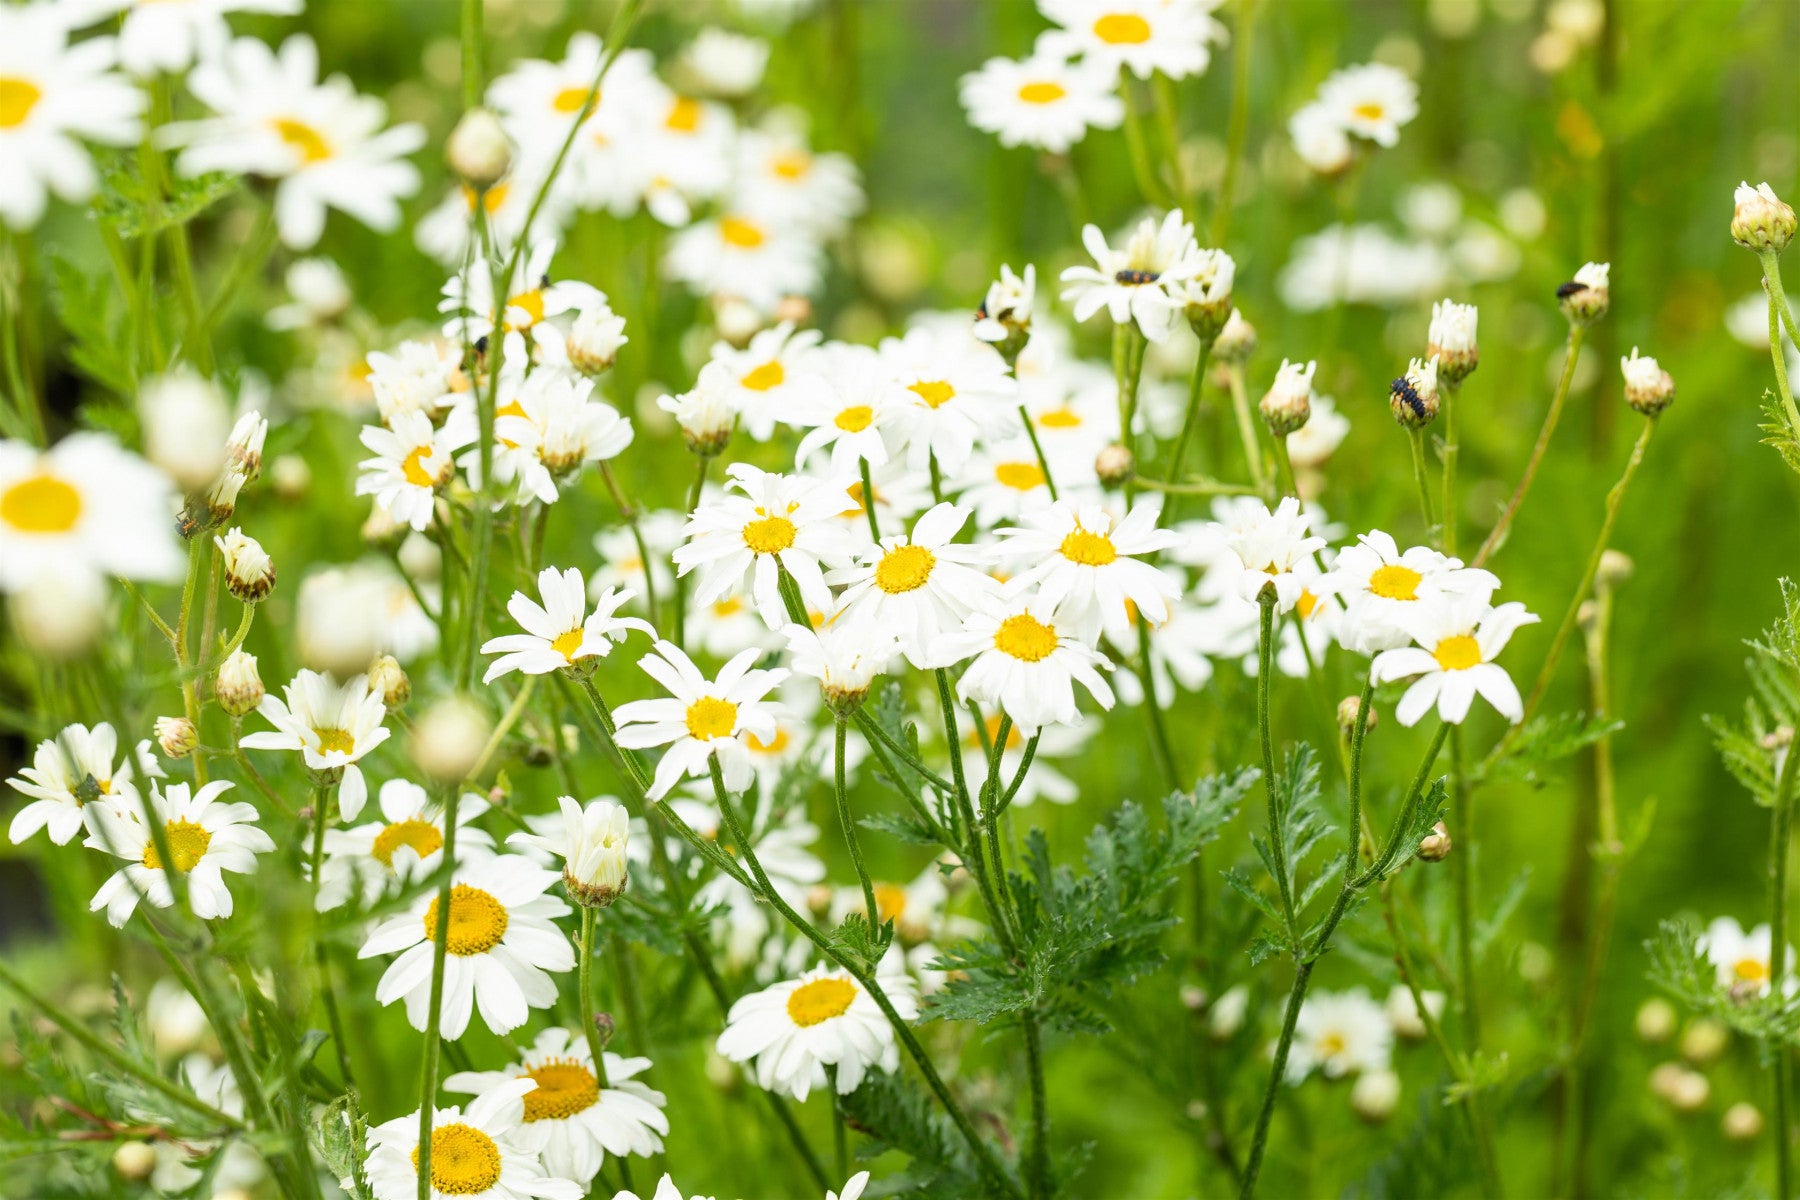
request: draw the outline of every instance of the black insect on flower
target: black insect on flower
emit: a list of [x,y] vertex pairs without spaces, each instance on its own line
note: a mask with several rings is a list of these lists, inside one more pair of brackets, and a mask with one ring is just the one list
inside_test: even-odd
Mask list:
[[1159,272],[1130,269],[1124,269],[1117,272],[1115,276],[1116,282],[1129,285],[1143,285],[1155,283],[1159,278]]
[[1393,379],[1391,386],[1391,393],[1394,399],[1405,405],[1418,420],[1423,421],[1429,420],[1431,415],[1428,411],[1428,406],[1409,378],[1403,376]]
[[1567,299],[1587,289],[1588,285],[1578,281],[1571,281],[1561,284],[1556,290],[1556,295],[1559,301]]

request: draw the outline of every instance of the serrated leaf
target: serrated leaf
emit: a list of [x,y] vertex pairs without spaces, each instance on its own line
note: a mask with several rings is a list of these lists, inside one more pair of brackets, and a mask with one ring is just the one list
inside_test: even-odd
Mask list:
[[888,834],[905,843],[921,845],[939,845],[939,840],[935,832],[921,820],[904,814],[872,813],[856,821],[860,826]]
[[1521,779],[1535,783],[1539,781],[1537,772],[1543,765],[1568,757],[1625,726],[1620,720],[1581,713],[1563,713],[1535,718],[1522,727],[1512,740],[1505,755],[1470,772],[1468,781],[1472,785],[1492,780]]
[[121,154],[103,171],[101,188],[90,208],[95,218],[111,226],[121,237],[132,239],[152,235],[171,227],[190,222],[214,204],[243,187],[242,176],[218,172],[189,177],[178,175],[168,180],[168,195],[156,195],[130,155]]

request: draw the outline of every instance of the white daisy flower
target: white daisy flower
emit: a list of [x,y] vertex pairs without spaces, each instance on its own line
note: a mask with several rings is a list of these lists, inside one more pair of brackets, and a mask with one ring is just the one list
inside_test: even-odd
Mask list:
[[1354,148],[1339,114],[1322,102],[1313,101],[1296,110],[1288,120],[1288,131],[1295,153],[1307,167],[1322,175],[1334,175],[1349,166],[1354,154]]
[[[838,1093],[854,1092],[870,1069],[892,1072],[898,1068],[898,1047],[893,1031],[880,1007],[857,980],[841,968],[819,966],[801,976],[740,998],[732,1007],[716,1046],[720,1054],[736,1063],[754,1061],[758,1086],[802,1101],[827,1082],[826,1065],[835,1067]],[[883,988],[901,1018],[909,1021],[917,1017],[918,1003],[906,976],[883,977]]]
[[1368,63],[1340,69],[1327,78],[1318,90],[1319,103],[1336,118],[1346,132],[1388,148],[1398,143],[1400,127],[1410,122],[1418,113],[1417,84],[1396,68],[1384,64]]
[[793,413],[833,403],[833,389],[822,375],[815,357],[822,335],[816,330],[796,330],[792,322],[783,322],[773,328],[757,332],[742,350],[720,341],[712,349],[711,358],[694,391],[715,393],[736,410],[750,436],[761,442],[772,437],[777,420],[787,421]]
[[355,819],[366,798],[366,784],[356,762],[391,736],[383,724],[387,712],[380,697],[370,691],[366,675],[355,675],[339,686],[327,675],[302,668],[283,690],[285,701],[269,693],[258,706],[258,713],[276,727],[273,731],[257,732],[239,739],[243,748],[298,751],[309,772],[343,771],[337,798],[343,819]]
[[1312,554],[1326,545],[1325,539],[1307,534],[1311,516],[1303,512],[1297,499],[1286,496],[1273,512],[1259,502],[1241,503],[1230,510],[1231,523],[1221,530],[1225,544],[1236,556],[1241,567],[1237,588],[1241,598],[1256,604],[1264,588],[1272,584],[1276,591],[1278,612],[1286,613],[1299,602],[1304,583],[1297,569],[1310,562]]
[[569,168],[576,171],[599,146],[596,139],[619,133],[627,119],[648,119],[639,109],[653,73],[647,53],[629,49],[620,51],[601,79],[598,71],[607,52],[599,36],[582,30],[569,36],[563,61],[521,60],[493,81],[487,92],[487,102],[501,117],[510,137],[519,145],[522,159],[549,162],[568,138],[570,123],[579,115],[592,92],[595,104],[583,131],[571,146]]
[[146,94],[112,70],[117,44],[109,37],[92,37],[70,46],[68,17],[51,4],[0,6],[0,160],[8,166],[0,175],[0,219],[16,230],[31,228],[41,219],[50,192],[71,203],[82,203],[95,192],[99,176],[81,141],[128,147],[140,141]]
[[613,615],[636,593],[608,588],[594,598],[594,612],[587,612],[588,596],[580,569],[546,567],[537,577],[542,606],[516,591],[508,602],[508,612],[526,632],[493,638],[481,645],[481,653],[503,655],[490,664],[482,682],[488,683],[515,670],[534,676],[575,667],[577,663],[606,656],[633,629],[655,636],[655,629],[639,618]]
[[[431,1200],[466,1197],[476,1200],[581,1200],[587,1190],[581,1183],[549,1173],[532,1143],[537,1137],[527,1133],[526,1099],[538,1084],[524,1077],[496,1083],[466,1107],[433,1108],[429,1160]],[[419,1187],[419,1111],[379,1124],[368,1131],[369,1153],[365,1166],[367,1180],[376,1200],[413,1200]]]
[[[140,801],[133,765],[153,777],[163,774],[144,742],[140,743],[135,764],[131,753],[118,760],[116,734],[109,724],[99,723],[91,728],[78,724],[67,725],[55,738],[41,742],[34,751],[33,764],[6,781],[11,788],[32,800],[14,815],[8,833],[12,844],[20,844],[45,828],[53,844],[66,845],[83,827],[83,808],[89,798],[103,799],[115,807],[136,808]],[[93,780],[94,796],[84,796],[89,778]]]
[[835,710],[841,705],[858,703],[866,694],[876,678],[885,673],[901,649],[892,627],[866,624],[854,619],[834,620],[821,631],[790,623],[783,631],[794,672],[818,680],[824,698]]
[[[472,1010],[478,1012],[486,1028],[502,1035],[527,1021],[530,1009],[554,1006],[558,989],[549,973],[574,969],[574,947],[553,920],[572,911],[563,900],[545,893],[560,877],[517,854],[504,854],[457,864],[451,896],[440,1032],[453,1041],[467,1030]],[[375,926],[359,953],[359,959],[398,953],[378,983],[376,998],[383,1006],[402,998],[411,1027],[424,1031],[428,1022],[435,937],[440,913],[436,891],[419,897],[409,913]]]
[[534,216],[531,209],[540,190],[544,166],[529,160],[516,162],[510,174],[481,193],[460,182],[447,189],[439,203],[416,222],[413,240],[420,250],[448,269],[460,269],[480,244],[475,217],[478,203],[487,223],[493,246],[499,253],[509,253],[525,233],[526,221],[533,221],[528,241],[556,237],[567,221],[571,204],[563,186],[554,187]]
[[741,98],[754,91],[761,82],[770,52],[769,42],[710,26],[702,29],[682,50],[676,63],[679,74],[701,84],[704,91],[723,98]]
[[772,474],[740,462],[730,464],[728,492],[699,506],[683,529],[688,540],[673,553],[679,574],[701,573],[694,601],[703,606],[723,596],[750,575],[756,609],[771,630],[787,623],[788,616],[778,589],[782,568],[795,580],[804,603],[813,611],[828,611],[833,601],[820,567],[835,564],[847,556],[850,544],[844,528],[833,519],[845,509],[845,483],[826,483],[800,476]]
[[768,743],[775,735],[778,711],[763,698],[788,675],[787,669],[751,669],[761,652],[755,649],[746,650],[729,661],[712,681],[707,680],[679,646],[660,640],[638,665],[670,693],[671,698],[633,701],[616,709],[617,743],[627,749],[668,745],[658,764],[648,798],[660,799],[681,779],[707,775],[709,761],[716,756],[727,788],[741,794],[753,780],[751,761],[740,735],[752,735]]
[[994,580],[979,568],[988,555],[980,548],[955,541],[971,515],[968,509],[947,502],[934,506],[915,523],[911,534],[888,535],[877,545],[865,550],[855,565],[832,571],[828,582],[842,586],[831,623],[850,622],[862,628],[889,631],[898,638],[901,650],[914,666],[924,667],[939,636],[958,627],[976,605],[999,590]]
[[[1696,951],[1706,957],[1716,970],[1718,985],[1737,995],[1763,996],[1770,992],[1772,979],[1772,932],[1769,923],[1760,924],[1747,931],[1732,917],[1720,917],[1711,922],[1696,943]],[[1794,980],[1791,974],[1783,982],[1782,988],[1784,995],[1794,990]],[[1791,964],[1794,958],[1790,947],[1785,958]]]
[[144,809],[161,824],[174,869],[185,876],[189,903],[195,915],[205,919],[230,917],[234,904],[222,872],[255,873],[255,855],[275,850],[273,839],[256,826],[257,810],[249,803],[218,803],[217,798],[234,784],[224,780],[210,782],[193,793],[185,782],[163,787],[153,782],[145,805],[88,804],[81,810],[89,836],[83,844],[129,861],[102,885],[89,906],[94,911],[105,907],[110,924],[123,928],[141,898],[156,907],[173,907],[174,895],[151,828],[145,824]]
[[388,427],[371,425],[363,427],[359,440],[376,455],[357,464],[360,472],[355,489],[358,495],[374,495],[376,505],[398,523],[422,531],[431,523],[436,511],[437,493],[455,472],[455,452],[476,439],[477,431],[469,422],[454,415],[438,429],[422,410],[397,413]]
[[1402,554],[1390,534],[1377,530],[1361,536],[1356,544],[1340,550],[1324,582],[1325,590],[1341,599],[1347,611],[1342,634],[1345,648],[1365,655],[1406,646],[1411,640],[1406,621],[1411,612],[1439,601],[1446,594],[1477,596],[1484,604],[1501,584],[1496,576],[1480,568],[1465,568],[1460,561],[1423,546],[1411,547]]
[[1051,504],[1047,476],[1027,438],[1019,437],[977,449],[954,484],[960,502],[973,511],[977,528],[990,529],[1006,522],[1019,521],[1025,514]]
[[338,75],[320,83],[317,47],[303,34],[289,37],[277,52],[255,38],[237,38],[216,57],[200,63],[189,76],[190,91],[216,114],[209,118],[166,125],[157,130],[162,144],[184,146],[177,163],[184,175],[229,171],[278,179],[273,206],[282,242],[298,250],[313,246],[323,232],[327,208],[337,208],[379,232],[390,232],[400,223],[400,200],[418,191],[420,173],[403,157],[424,146],[424,127],[408,123],[382,129],[387,110],[382,100],[357,94],[346,76]]
[[971,331],[978,339],[991,344],[1004,343],[1019,333],[1028,334],[1032,323],[1035,303],[1036,276],[1034,264],[1027,263],[1022,276],[1015,273],[1008,264],[1001,264],[999,277],[988,286]]
[[991,346],[975,340],[962,331],[949,335],[917,327],[900,339],[886,338],[880,348],[881,367],[898,386],[911,394],[912,418],[906,427],[907,463],[913,470],[922,470],[934,459],[943,472],[954,475],[962,471],[979,441],[1016,428],[1017,385],[1000,354]]
[[430,416],[453,405],[460,394],[467,392],[469,385],[461,370],[458,350],[447,342],[404,341],[390,353],[372,351],[367,354],[367,381],[373,393],[381,419],[390,424],[405,413],[420,412]]
[[[671,1176],[665,1173],[660,1179],[656,1191],[648,1200],[684,1200],[680,1191],[673,1181]],[[636,1193],[628,1190],[622,1190],[614,1195],[613,1200],[642,1200]],[[685,1200],[715,1200],[715,1198],[702,1196],[696,1193],[685,1198]]]
[[1038,52],[1021,61],[996,56],[960,79],[959,94],[971,126],[998,136],[1002,146],[1028,145],[1060,154],[1082,139],[1090,128],[1113,129],[1124,119],[1124,103],[1116,93],[1117,67],[1097,58],[1082,57],[1071,62],[1064,55]]
[[845,154],[813,152],[800,135],[772,125],[767,130],[747,130],[738,138],[734,187],[745,208],[773,222],[794,222],[823,240],[839,236],[864,206],[864,196],[854,161]]
[[1186,303],[1177,293],[1185,280],[1186,265],[1198,247],[1191,227],[1178,209],[1169,211],[1160,223],[1148,216],[1136,226],[1122,250],[1114,250],[1096,225],[1084,226],[1082,241],[1096,265],[1065,268],[1060,278],[1069,285],[1061,297],[1072,304],[1076,321],[1085,322],[1104,307],[1115,324],[1136,323],[1143,335],[1152,342],[1162,342],[1169,336]]
[[560,1026],[542,1030],[520,1060],[500,1071],[465,1071],[449,1076],[443,1084],[447,1091],[482,1096],[515,1080],[533,1079],[537,1086],[524,1094],[523,1122],[514,1136],[519,1147],[537,1153],[547,1174],[590,1185],[609,1153],[615,1156],[660,1154],[669,1126],[665,1112],[666,1096],[633,1078],[651,1066],[649,1058],[627,1058],[603,1051],[606,1082],[600,1085],[586,1041]]
[[289,16],[302,12],[302,0],[183,0],[179,3],[160,3],[155,0],[63,0],[73,29],[104,17],[123,15],[118,30],[118,53],[121,64],[136,77],[147,78],[160,74],[178,74],[194,63],[223,51],[231,36],[226,15],[236,12]]
[[564,888],[577,903],[598,907],[612,903],[626,888],[630,822],[629,814],[623,806],[605,797],[593,800],[583,807],[567,794],[558,798],[561,819],[554,837],[519,831],[508,836],[508,843],[527,845],[549,853],[562,861]]
[[[492,333],[497,323],[511,339],[513,334],[534,339],[545,336],[560,339],[560,332],[545,321],[604,301],[603,295],[591,285],[570,280],[552,281],[548,272],[558,244],[548,238],[532,244],[517,260],[502,308],[496,301],[493,274],[479,267],[451,275],[442,287],[438,312],[448,315],[441,332],[448,338],[470,344]],[[521,343],[516,351],[510,339],[504,356],[510,361],[523,357]]]
[[1211,15],[1225,0],[1039,0],[1040,11],[1063,29],[1044,35],[1042,43],[1064,53],[1078,53],[1116,72],[1123,66],[1140,79],[1148,79],[1157,72],[1176,80],[1204,72],[1210,62],[1210,42],[1226,40],[1226,29]]
[[16,593],[41,575],[74,572],[104,574],[151,582],[174,582],[185,576],[185,555],[175,530],[175,488],[166,474],[120,448],[109,435],[83,432],[70,435],[45,452],[22,441],[0,440],[0,592]]
[[327,325],[348,310],[354,299],[349,281],[335,262],[323,256],[299,259],[291,263],[283,276],[290,301],[269,309],[264,318],[265,325],[275,331],[292,331]]
[[[441,863],[444,840],[444,814],[423,787],[405,779],[390,779],[381,785],[377,802],[382,819],[346,830],[326,829],[323,845],[324,856],[316,899],[318,911],[333,909],[353,899],[366,907],[402,885],[427,880]],[[493,854],[492,837],[470,824],[489,810],[488,801],[471,793],[462,795],[457,808],[456,854],[460,862]]]
[[822,279],[823,253],[817,238],[797,225],[783,223],[745,208],[694,224],[673,237],[664,262],[669,278],[685,283],[701,297],[732,296],[762,311],[771,311],[784,296],[812,294]]
[[828,400],[824,395],[788,410],[783,420],[808,430],[795,450],[796,468],[803,471],[819,451],[829,449],[829,471],[834,475],[857,475],[862,460],[873,468],[887,464],[892,448],[903,441],[913,418],[909,401],[913,398],[887,380],[866,377],[846,387],[831,388]]
[[1063,500],[1023,516],[1021,526],[996,529],[1002,555],[1016,555],[1031,565],[1008,583],[1022,587],[1036,585],[1040,603],[1057,611],[1059,619],[1071,625],[1091,644],[1103,629],[1117,641],[1128,636],[1136,613],[1156,625],[1168,618],[1170,601],[1181,595],[1182,585],[1175,577],[1136,556],[1153,554],[1180,541],[1179,534],[1158,528],[1162,506],[1159,500],[1144,500],[1136,504],[1117,522],[1102,505],[1075,505]]
[[560,494],[558,485],[586,464],[614,458],[635,438],[632,424],[610,405],[592,398],[594,380],[542,368],[531,375],[519,389],[514,402],[520,411],[496,416],[494,437],[512,452],[517,464],[524,467],[518,474],[519,494],[534,496],[543,503],[554,503]]
[[1477,693],[1486,698],[1500,714],[1516,725],[1523,717],[1521,697],[1506,670],[1493,662],[1517,629],[1540,620],[1517,601],[1489,608],[1486,595],[1447,595],[1438,603],[1427,605],[1406,618],[1407,628],[1417,645],[1381,652],[1371,664],[1371,678],[1377,683],[1418,676],[1396,707],[1396,717],[1403,726],[1414,726],[1435,705],[1442,721],[1460,725]]
[[1103,708],[1111,708],[1114,695],[1099,670],[1111,668],[1106,659],[1083,641],[1071,625],[1029,591],[983,599],[966,617],[960,630],[946,632],[935,641],[930,654],[930,666],[949,666],[972,657],[957,684],[958,699],[975,699],[998,706],[1027,738],[1045,725],[1075,723],[1079,718],[1073,684],[1080,683]]
[[669,595],[673,584],[673,569],[670,556],[680,541],[684,515],[667,509],[641,513],[637,527],[651,558],[647,565],[631,528],[618,526],[600,531],[593,536],[592,545],[601,562],[589,579],[589,596],[595,599],[609,589],[632,592],[634,598],[647,596],[652,586],[657,596]]
[[1299,1084],[1316,1069],[1329,1078],[1340,1078],[1348,1074],[1387,1069],[1394,1037],[1383,1007],[1359,986],[1343,992],[1316,991],[1303,1003],[1296,1022],[1294,1039],[1285,1072],[1289,1084]]

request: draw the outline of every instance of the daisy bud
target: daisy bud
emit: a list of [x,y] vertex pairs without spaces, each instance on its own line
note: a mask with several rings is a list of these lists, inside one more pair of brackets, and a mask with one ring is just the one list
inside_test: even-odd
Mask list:
[[1730,226],[1731,236],[1740,245],[1757,252],[1772,251],[1779,253],[1786,249],[1796,233],[1796,214],[1793,208],[1780,200],[1767,182],[1754,187],[1745,182],[1739,185],[1734,194],[1734,212]]
[[1703,1017],[1693,1021],[1682,1034],[1679,1047],[1682,1056],[1695,1066],[1706,1066],[1718,1060],[1724,1053],[1729,1044],[1730,1034],[1725,1025],[1715,1019]]
[[1479,357],[1477,338],[1478,311],[1475,306],[1445,300],[1434,304],[1428,334],[1428,356],[1438,360],[1440,380],[1458,384],[1477,368]]
[[1640,1040],[1651,1044],[1663,1042],[1673,1035],[1677,1022],[1676,1010],[1668,1001],[1661,998],[1651,998],[1641,1005],[1634,1018],[1634,1029]]
[[1353,1111],[1365,1121],[1373,1124],[1383,1122],[1393,1114],[1399,1101],[1401,1086],[1400,1078],[1390,1070],[1371,1070],[1359,1075],[1351,1091],[1350,1101]]
[[663,396],[657,402],[658,407],[674,416],[690,451],[702,457],[713,457],[722,452],[730,438],[736,419],[736,411],[720,389],[713,385],[705,371],[693,390],[678,396]]
[[390,710],[402,708],[411,697],[410,679],[398,661],[391,654],[382,654],[368,667],[367,676],[370,691],[381,697],[384,706]]
[[437,702],[421,716],[413,727],[408,748],[414,763],[429,777],[443,783],[454,783],[463,780],[477,765],[491,730],[491,722],[485,710],[473,701],[463,696],[451,696]]
[[23,645],[44,658],[62,660],[76,657],[92,647],[105,629],[106,589],[101,578],[87,571],[39,572],[20,590],[9,596],[7,607],[11,625]]
[[180,519],[180,531],[184,537],[190,538],[203,531],[215,528],[231,518],[234,512],[238,496],[247,478],[235,468],[229,466],[218,477],[204,497],[189,501]]
[[1258,341],[1255,329],[1242,315],[1240,310],[1233,309],[1213,343],[1212,353],[1215,359],[1224,364],[1240,364],[1247,361],[1255,351]]
[[1662,369],[1655,358],[1639,356],[1638,349],[1634,346],[1631,357],[1621,359],[1625,398],[1634,410],[1647,417],[1657,416],[1672,403],[1675,389],[1674,381],[1667,371]]
[[723,297],[715,300],[714,328],[720,338],[736,348],[743,349],[755,334],[765,327],[763,315],[753,306],[736,297]]
[[1667,1102],[1677,1089],[1682,1076],[1689,1072],[1678,1062],[1663,1062],[1654,1067],[1648,1078],[1650,1093]]
[[579,313],[565,342],[571,367],[590,377],[597,377],[611,368],[621,347],[630,340],[624,336],[625,321],[603,300]]
[[298,502],[306,497],[311,485],[311,469],[305,459],[298,455],[288,454],[277,457],[271,464],[271,485],[277,498],[288,503]]
[[1635,568],[1634,563],[1630,556],[1620,551],[1609,549],[1602,553],[1596,576],[1597,583],[1604,588],[1616,588],[1630,578]]
[[1747,1142],[1756,1140],[1763,1133],[1765,1119],[1755,1106],[1746,1102],[1740,1102],[1727,1109],[1721,1120],[1721,1131],[1727,1139],[1737,1142]]
[[1571,324],[1584,326],[1593,324],[1606,314],[1610,305],[1609,275],[1610,263],[1586,263],[1577,273],[1572,280],[1559,286],[1556,293],[1562,311]]
[[156,1168],[157,1156],[154,1146],[142,1141],[130,1141],[119,1144],[112,1156],[112,1167],[120,1177],[134,1182],[147,1179]]
[[185,758],[193,752],[198,744],[198,733],[193,722],[184,717],[158,717],[154,724],[155,737],[164,756],[173,759]]
[[1671,1080],[1669,1094],[1665,1097],[1670,1106],[1681,1112],[1694,1112],[1704,1107],[1710,1098],[1710,1083],[1706,1076],[1695,1071],[1683,1070]]
[[1112,443],[1102,448],[1095,459],[1094,468],[1101,484],[1109,488],[1121,487],[1134,476],[1135,460],[1131,451],[1124,444]]
[[611,1014],[604,1012],[598,1012],[593,1015],[592,1020],[597,1032],[598,1039],[603,1049],[610,1044],[616,1033],[616,1024]]
[[196,491],[212,483],[226,463],[229,412],[225,396],[216,384],[190,371],[181,368],[146,382],[138,398],[146,457],[173,477],[184,492]]
[[1197,265],[1193,274],[1183,283],[1179,297],[1185,301],[1184,315],[1197,337],[1204,343],[1215,341],[1234,313],[1231,303],[1235,272],[1235,261],[1223,250],[1203,249],[1191,259]]
[[375,505],[360,528],[360,535],[366,544],[374,548],[388,550],[396,548],[409,531],[409,527],[396,520],[390,510],[380,505]]
[[234,597],[247,604],[259,602],[269,594],[275,583],[275,569],[271,559],[256,540],[242,533],[241,529],[234,527],[225,535],[213,538],[221,555],[228,589]]
[[269,422],[253,409],[243,414],[235,425],[226,446],[226,467],[244,476],[245,482],[254,481],[260,474]]
[[240,717],[254,710],[261,702],[265,694],[265,689],[259,675],[256,658],[239,648],[228,656],[218,669],[213,692],[221,707],[231,716]]
[[560,797],[562,828],[559,837],[551,838],[525,834],[517,835],[517,840],[537,845],[563,859],[563,881],[569,898],[584,907],[609,907],[628,886],[628,865],[629,815],[623,806],[606,800],[593,800],[583,809],[572,797]]
[[[1395,1034],[1399,1037],[1415,1041],[1424,1039],[1430,1033],[1410,989],[1403,985],[1397,985],[1391,989],[1384,1006],[1385,1014]],[[1426,991],[1421,993],[1427,1013],[1435,1020],[1442,1014],[1446,999],[1442,992]]]
[[1316,369],[1316,362],[1292,363],[1284,359],[1269,390],[1261,399],[1259,409],[1272,434],[1279,439],[1304,427],[1311,415],[1312,380]]
[[1438,387],[1438,361],[1435,357],[1427,361],[1412,359],[1405,375],[1394,379],[1390,391],[1390,409],[1397,422],[1409,431],[1423,428],[1435,420],[1441,408]]
[[[1337,719],[1340,732],[1346,739],[1354,739],[1361,705],[1361,697],[1349,696],[1341,700],[1337,708]],[[1378,711],[1371,706],[1367,716],[1364,728],[1365,735],[1377,728],[1379,720]]]
[[501,123],[492,111],[478,106],[464,113],[450,134],[445,147],[446,161],[455,175],[476,192],[484,192],[504,177],[512,165],[512,149]]
[[1016,275],[1009,266],[1003,263],[999,279],[990,284],[976,314],[973,331],[976,338],[994,345],[1009,364],[1014,362],[1029,340],[1035,297],[1035,267],[1028,263],[1022,276]]
[[1420,843],[1417,856],[1425,862],[1438,862],[1448,857],[1452,847],[1452,840],[1443,821],[1434,824],[1433,829]]

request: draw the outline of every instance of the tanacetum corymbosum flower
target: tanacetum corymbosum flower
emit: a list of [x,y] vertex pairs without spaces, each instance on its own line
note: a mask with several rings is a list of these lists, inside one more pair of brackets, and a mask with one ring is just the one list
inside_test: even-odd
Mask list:
[[[276,849],[273,840],[254,824],[259,814],[249,803],[219,803],[217,798],[234,784],[220,779],[191,792],[188,784],[151,785],[147,806],[152,820],[159,821],[174,870],[185,876],[188,902],[196,916],[203,918],[229,917],[234,905],[222,872],[249,873],[256,871],[255,855]],[[144,804],[88,804],[82,809],[89,836],[85,844],[129,861],[102,885],[89,907],[106,909],[109,923],[122,928],[142,898],[155,907],[172,907],[175,897],[154,834],[144,820]]]

